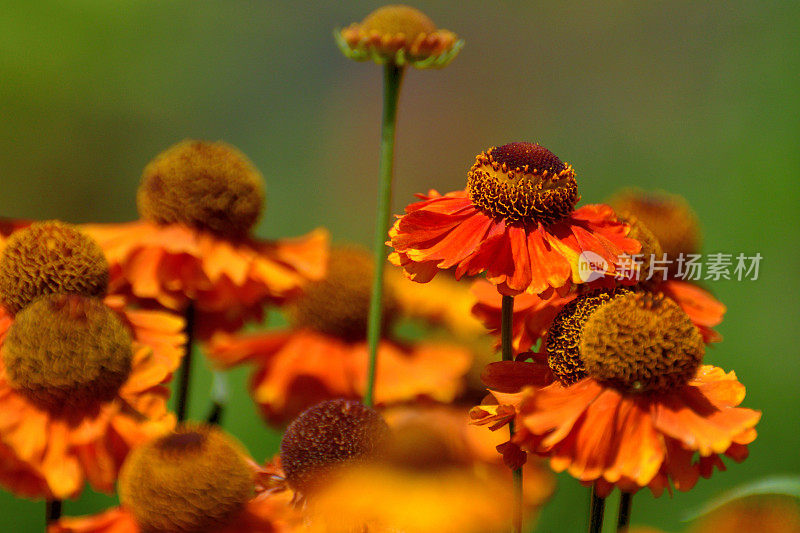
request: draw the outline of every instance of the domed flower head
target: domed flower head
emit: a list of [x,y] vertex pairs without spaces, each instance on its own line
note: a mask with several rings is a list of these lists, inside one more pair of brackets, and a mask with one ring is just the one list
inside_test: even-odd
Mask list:
[[192,302],[196,313],[196,332],[203,340],[219,330],[231,331],[239,328],[248,319],[260,319],[266,302],[279,303],[297,292],[306,281],[322,277],[327,249],[327,233],[320,229],[296,240],[266,241],[255,239],[250,233],[262,213],[264,201],[264,178],[242,153],[227,144],[188,140],[177,144],[159,155],[145,168],[137,197],[141,221],[124,224],[87,225],[84,230],[96,239],[104,250],[111,266],[111,292],[131,296],[144,303],[156,303],[168,309],[182,311]]
[[335,39],[341,51],[346,57],[359,61],[371,60],[379,64],[392,63],[398,66],[409,65],[419,69],[444,67],[457,55],[463,45],[463,41],[450,31],[439,29],[425,14],[414,8],[404,5],[387,5],[372,12],[360,23],[354,23],[346,28],[334,32]]
[[111,492],[120,466],[130,448],[153,435],[171,429],[175,420],[165,409],[169,391],[163,386],[179,363],[184,340],[182,319],[165,312],[127,310],[119,296],[103,298],[109,273],[98,245],[71,225],[47,221],[16,232],[7,242],[0,242],[0,436],[0,482],[14,492],[23,496],[61,499],[78,495],[86,479],[97,489]]
[[174,533],[209,531],[228,533],[247,531],[288,531],[290,524],[296,525],[298,519],[285,495],[269,493],[262,480],[268,473],[253,462],[239,444],[217,427],[184,425],[170,433],[137,447],[125,462],[119,479],[120,507],[92,517],[64,518],[49,528],[50,533],[110,533],[120,531],[135,533],[161,532]]
[[454,269],[456,279],[486,273],[486,277],[504,295],[514,296],[524,292],[539,294],[555,289],[565,294],[573,283],[582,283],[580,264],[582,257],[604,262],[607,276],[613,276],[620,254],[639,252],[639,242],[626,237],[629,227],[618,221],[610,207],[603,205],[590,205],[574,210],[579,197],[574,169],[539,144],[518,142],[492,148],[479,154],[468,174],[467,189],[442,196],[435,191],[419,196],[422,201],[406,206],[406,215],[400,216],[389,233],[391,246],[396,250],[389,256],[392,263],[403,267],[413,281],[428,282],[441,270]]
[[[290,326],[287,330],[229,336],[220,334],[210,342],[208,353],[216,362],[228,366],[247,362],[256,365],[257,369],[251,380],[252,394],[264,417],[272,423],[283,423],[317,402],[338,397],[361,399],[366,383],[368,353],[366,335],[373,265],[367,253],[355,248],[336,248],[332,251],[325,279],[307,284],[302,294],[288,303],[287,310]],[[447,345],[422,343],[411,346],[393,340],[391,329],[398,315],[391,284],[385,287],[383,337],[378,347],[379,360],[376,385],[376,402],[381,403],[409,400],[422,396],[444,401],[451,401],[462,388],[462,379],[470,364],[470,354],[462,348]]]
[[741,462],[747,455],[747,445],[755,439],[760,412],[738,407],[746,392],[734,374],[702,363],[705,347],[702,336],[687,314],[672,300],[660,294],[617,289],[581,295],[562,309],[547,332],[546,352],[534,355],[535,360],[492,363],[483,376],[500,405],[473,408],[473,421],[497,428],[516,417],[516,433],[511,442],[530,452],[547,456],[556,472],[565,470],[586,484],[594,483],[602,495],[616,486],[630,493],[647,486],[657,495],[671,485],[680,490],[690,490],[700,476],[709,477],[715,467],[723,469],[722,454]]

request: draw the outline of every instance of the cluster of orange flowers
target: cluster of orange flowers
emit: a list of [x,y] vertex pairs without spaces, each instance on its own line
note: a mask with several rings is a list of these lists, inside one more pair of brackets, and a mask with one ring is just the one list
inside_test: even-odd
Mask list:
[[[667,489],[686,490],[724,465],[722,457],[744,460],[761,413],[740,407],[745,391],[734,374],[702,363],[706,344],[722,340],[714,330],[726,308],[704,289],[668,275],[642,282],[617,276],[615,265],[622,255],[695,253],[698,244],[696,220],[680,198],[627,191],[609,203],[579,207],[577,170],[537,143],[511,143],[478,153],[463,191],[421,194],[389,230],[390,262],[397,267],[385,280],[374,409],[363,405],[368,369],[367,323],[373,266],[365,251],[349,246],[331,246],[324,228],[295,239],[264,241],[251,234],[264,204],[263,176],[243,154],[225,143],[184,141],[166,150],[145,167],[137,197],[141,220],[124,224],[4,223],[0,244],[0,484],[20,496],[55,501],[77,497],[87,482],[100,491],[119,491],[121,506],[96,516],[55,520],[49,526],[52,532],[220,531],[505,531],[512,513],[511,470],[524,467],[524,504],[529,516],[551,496],[555,481],[542,459],[606,496],[615,487],[631,493],[647,486],[656,495]],[[216,424],[179,422],[167,408],[169,384],[195,338],[217,368],[252,365],[251,395],[268,425],[287,426],[278,456],[261,465]],[[381,9],[336,35],[348,57],[422,68],[444,66],[457,54],[462,42],[414,9],[398,6]],[[288,322],[284,329],[241,333],[243,325],[262,320],[265,308],[280,308]],[[492,363],[491,338],[480,323],[494,335],[508,334],[514,359]],[[579,264],[588,252],[610,265],[600,279],[584,281]],[[397,326],[415,321],[439,335],[436,342],[404,338]],[[511,312],[511,331],[502,333],[504,311]],[[463,277],[479,277],[470,290],[457,282]],[[513,422],[514,432],[495,431]]]

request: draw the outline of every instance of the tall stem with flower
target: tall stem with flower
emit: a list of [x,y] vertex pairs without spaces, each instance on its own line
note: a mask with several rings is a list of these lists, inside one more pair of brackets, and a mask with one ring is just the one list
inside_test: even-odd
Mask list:
[[374,387],[377,364],[377,351],[381,332],[383,301],[383,280],[387,253],[385,248],[386,232],[389,225],[391,205],[397,108],[400,89],[405,68],[390,62],[384,66],[383,97],[383,108],[381,134],[378,204],[373,245],[374,261],[374,274],[369,311],[367,335],[369,355],[369,363],[364,400],[365,405],[372,406],[374,402]]

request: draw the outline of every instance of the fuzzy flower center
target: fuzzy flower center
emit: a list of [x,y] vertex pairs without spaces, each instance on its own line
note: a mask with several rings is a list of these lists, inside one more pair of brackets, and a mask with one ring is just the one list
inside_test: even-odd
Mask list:
[[610,201],[610,205],[619,213],[632,215],[641,221],[652,233],[658,240],[663,250],[670,261],[670,275],[674,275],[677,268],[677,258],[682,254],[694,254],[699,251],[701,238],[699,223],[697,217],[682,197],[663,193],[645,193],[641,191],[630,190],[617,195]]
[[101,300],[77,295],[47,295],[38,299],[18,313],[3,342],[2,355],[8,380],[12,387],[34,403],[56,415],[79,415],[115,398],[130,374],[132,365],[132,340],[126,328],[116,315]]
[[289,485],[306,496],[324,483],[333,469],[346,463],[368,460],[382,454],[389,441],[390,429],[380,414],[356,401],[338,399],[323,402],[305,411],[288,426],[281,443],[281,459]]
[[173,433],[151,441],[133,450],[123,466],[119,480],[120,499],[124,506],[131,511],[143,531],[174,532],[207,531],[224,525],[240,512],[254,493],[254,474],[239,446],[220,430],[209,426],[181,426]]
[[[367,325],[371,293],[373,266],[371,259],[364,251],[352,248],[336,248],[331,251],[328,268],[328,273],[325,279],[308,284],[300,297],[289,306],[290,320],[295,327],[306,328],[350,342],[366,340]],[[384,330],[388,327],[393,318],[397,305],[394,294],[384,286]]]
[[14,315],[39,296],[47,294],[78,294],[86,296],[103,296],[106,292],[109,279],[109,269],[104,253],[96,242],[71,225],[55,221],[34,224],[11,235],[0,257],[0,303]]
[[688,316],[674,301],[660,294],[642,293],[628,293],[600,306],[586,321],[580,340],[579,350],[588,374],[601,382],[623,391],[630,392],[668,391],[682,386],[694,376],[703,358],[705,346],[701,335]]
[[166,224],[177,223],[210,231],[226,238],[245,238],[260,217],[264,201],[264,184],[262,175],[242,153],[228,144],[188,140],[173,146],[160,154],[145,167],[137,197],[138,208],[142,217],[153,222]]
[[544,147],[534,143],[516,142],[499,147],[495,147],[478,155],[468,174],[467,189],[472,202],[493,217],[504,217],[508,222],[528,221],[546,224],[559,221],[571,213],[579,198],[573,169]]
[[389,5],[377,9],[368,15],[361,23],[361,29],[366,33],[376,32],[381,35],[394,36],[403,34],[410,43],[416,40],[418,36],[432,33],[436,31],[436,27],[432,20],[423,13],[416,9],[405,5]]

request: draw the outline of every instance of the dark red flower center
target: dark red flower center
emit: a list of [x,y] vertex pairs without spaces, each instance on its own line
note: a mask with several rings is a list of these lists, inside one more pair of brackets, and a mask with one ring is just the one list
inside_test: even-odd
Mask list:
[[491,216],[504,218],[510,222],[527,221],[548,224],[561,220],[570,214],[579,199],[575,174],[571,166],[564,163],[550,151],[535,143],[516,142],[491,149],[478,155],[468,174],[467,190],[471,201]]

